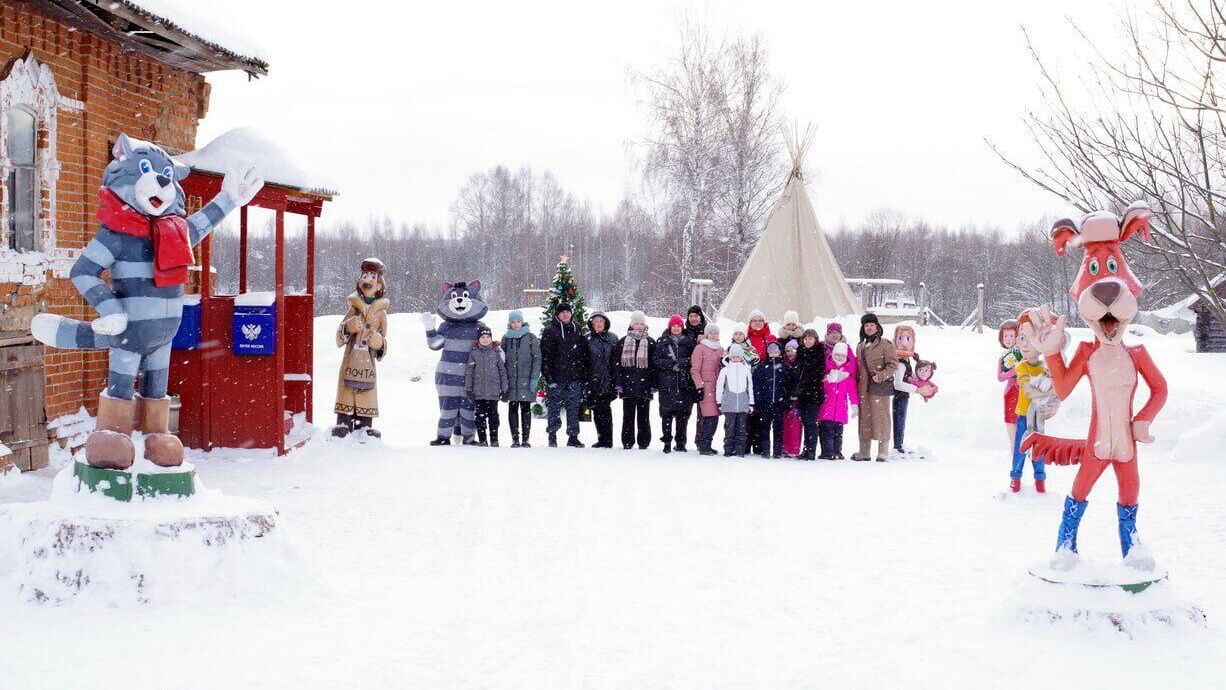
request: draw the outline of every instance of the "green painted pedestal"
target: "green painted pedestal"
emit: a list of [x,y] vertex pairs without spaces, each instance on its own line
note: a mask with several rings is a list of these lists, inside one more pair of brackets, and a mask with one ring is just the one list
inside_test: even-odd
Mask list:
[[147,474],[99,468],[77,461],[74,467],[74,475],[90,490],[107,496],[119,501],[130,502],[133,496],[133,483],[135,483],[136,495],[145,497],[166,496],[188,497],[194,495],[194,468],[176,472],[166,472]]

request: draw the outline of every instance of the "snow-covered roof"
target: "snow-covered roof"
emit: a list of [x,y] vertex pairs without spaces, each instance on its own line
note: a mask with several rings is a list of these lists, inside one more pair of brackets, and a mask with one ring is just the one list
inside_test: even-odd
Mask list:
[[177,161],[194,169],[222,174],[245,163],[255,164],[258,173],[268,183],[295,188],[306,192],[336,197],[338,193],[335,183],[325,177],[308,170],[289,152],[257,129],[249,127],[239,127],[226,132],[199,149],[175,157]]
[[254,75],[265,75],[268,70],[268,55],[241,28],[241,19],[218,12],[207,4],[192,0],[38,0],[36,4],[48,6],[59,16],[65,16],[80,27],[149,54],[162,61],[198,72],[239,69]]

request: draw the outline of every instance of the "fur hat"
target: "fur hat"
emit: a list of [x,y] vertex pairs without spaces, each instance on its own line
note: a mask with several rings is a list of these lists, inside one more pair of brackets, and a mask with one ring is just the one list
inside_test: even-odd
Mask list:
[[[861,318],[861,326],[859,332],[859,339],[862,341],[876,341],[882,337],[882,331],[880,323],[877,316],[871,312],[864,314]],[[876,333],[871,337],[866,334],[865,327],[869,322],[877,326]]]
[[791,323],[799,325],[800,324],[799,317],[798,313],[794,310],[786,311],[783,317],[783,324],[785,325]]
[[727,357],[730,359],[734,357],[739,357],[744,358],[745,352],[741,345],[734,343],[728,348]]
[[798,351],[799,347],[799,342],[796,338],[792,340],[789,340],[785,346],[785,350]]
[[671,314],[668,321],[667,327],[670,331],[674,326],[680,327],[684,327],[685,323],[683,318],[678,314]]
[[630,314],[630,326],[639,325],[646,325],[647,322],[647,318],[644,312],[637,310]]
[[511,310],[508,315],[508,324],[513,321],[517,320],[523,322],[524,318],[523,314],[521,310]]
[[560,302],[556,308],[555,315],[564,311],[573,313],[573,305],[567,302]]
[[691,314],[697,314],[702,317],[705,322],[705,315],[700,305],[692,305],[687,311],[687,316]]
[[707,324],[704,330],[704,335],[716,334],[716,335],[720,334],[720,328],[717,323],[712,322]]
[[755,309],[751,311],[749,317],[749,322],[756,318],[760,318],[765,321],[766,317],[764,313],[760,310]]
[[839,355],[846,357],[849,353],[849,348],[846,342],[840,341],[833,346],[832,351],[832,355],[838,356]]

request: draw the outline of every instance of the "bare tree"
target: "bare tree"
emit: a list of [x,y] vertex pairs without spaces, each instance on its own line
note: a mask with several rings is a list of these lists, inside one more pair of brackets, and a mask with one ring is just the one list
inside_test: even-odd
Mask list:
[[[1226,238],[1223,234],[1223,170],[1226,165],[1226,124],[1216,90],[1219,73],[1226,58],[1226,15],[1220,0],[1152,0],[1151,11],[1143,16],[1130,10],[1120,22],[1125,45],[1117,59],[1099,51],[1089,66],[1089,92],[1080,94],[1064,85],[1026,37],[1048,95],[1043,110],[1026,114],[1028,129],[1041,154],[1042,164],[1023,164],[993,147],[1002,160],[1038,186],[1057,195],[1084,212],[1104,207],[1119,210],[1138,198],[1150,202],[1155,212],[1153,236],[1136,259],[1157,286],[1152,295],[1195,294],[1225,319],[1226,305],[1214,290],[1226,269]],[[1087,45],[1095,44],[1078,28]]]

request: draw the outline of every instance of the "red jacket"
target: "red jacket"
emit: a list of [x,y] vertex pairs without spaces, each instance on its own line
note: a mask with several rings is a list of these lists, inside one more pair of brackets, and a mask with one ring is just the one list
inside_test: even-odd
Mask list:
[[747,339],[750,344],[758,354],[760,361],[765,361],[768,357],[766,349],[767,345],[772,342],[777,342],[776,336],[771,333],[768,324],[758,331],[751,328],[747,329]]

